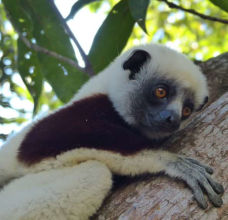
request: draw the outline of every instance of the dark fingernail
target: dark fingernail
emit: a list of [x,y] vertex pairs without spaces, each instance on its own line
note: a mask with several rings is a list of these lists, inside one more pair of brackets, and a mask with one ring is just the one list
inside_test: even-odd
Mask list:
[[207,166],[206,170],[209,174],[213,174],[213,172],[214,172],[212,168],[208,167]]
[[212,184],[213,189],[214,189],[217,194],[223,194],[224,192],[224,187],[220,184],[215,182],[215,183]]
[[195,198],[200,208],[205,209],[209,206],[208,205],[203,195],[203,193],[201,196],[197,195],[197,197],[195,194]]
[[223,194],[224,192],[224,187],[220,184],[218,184],[218,193]]
[[223,200],[219,197],[217,198],[213,201],[213,203],[215,207],[219,207],[222,206],[223,202]]
[[200,208],[205,209],[208,207],[208,203],[207,205],[206,201],[202,202],[197,203],[199,204]]

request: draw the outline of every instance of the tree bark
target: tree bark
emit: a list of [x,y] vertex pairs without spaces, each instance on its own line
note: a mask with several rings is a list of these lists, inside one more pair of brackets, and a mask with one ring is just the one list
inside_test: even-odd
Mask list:
[[213,177],[224,186],[225,192],[222,198],[224,203],[221,208],[214,208],[210,203],[206,210],[202,210],[197,206],[196,201],[192,198],[192,194],[188,187],[182,182],[163,176],[145,176],[137,178],[122,178],[117,186],[115,186],[113,191],[105,201],[98,213],[93,219],[106,220],[140,220],[149,219],[158,220],[160,219],[165,220],[186,219],[215,220],[219,219],[228,220],[228,92],[222,95],[226,91],[228,91],[228,52],[205,62],[197,62],[207,76],[211,95],[211,104],[200,113],[195,115],[191,123],[181,132],[166,143],[166,148],[171,151],[179,153],[197,159],[202,162],[207,164],[214,168],[214,172]]
[[197,62],[197,63],[207,77],[210,91],[210,100],[213,101],[219,97],[228,90],[228,52],[223,54],[222,54],[214,58],[212,58],[204,62]]

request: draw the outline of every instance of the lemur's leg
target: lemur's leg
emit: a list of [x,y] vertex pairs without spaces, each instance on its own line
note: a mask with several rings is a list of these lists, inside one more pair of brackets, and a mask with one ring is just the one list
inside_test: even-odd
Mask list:
[[82,220],[87,219],[94,214],[101,205],[105,197],[111,188],[112,182],[112,178],[110,170],[103,164],[99,162],[90,160],[72,167],[70,167],[54,170],[49,170],[34,174],[29,174],[13,181],[7,185],[5,187],[0,193],[0,219],[9,220],[38,220],[42,219],[47,220],[60,220],[67,219]]
[[30,124],[24,128],[19,132],[11,136],[3,145],[0,149],[0,186],[1,186],[7,181],[16,177],[23,175],[23,165],[18,162],[17,157],[18,149],[22,141],[29,130],[31,128],[32,124]]

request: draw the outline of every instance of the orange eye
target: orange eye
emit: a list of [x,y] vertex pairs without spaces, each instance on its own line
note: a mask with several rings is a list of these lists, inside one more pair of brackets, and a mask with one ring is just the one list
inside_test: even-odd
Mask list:
[[182,113],[183,117],[187,117],[192,113],[192,109],[189,107],[184,107],[182,111]]
[[161,98],[165,98],[167,95],[167,90],[161,87],[157,87],[159,88],[156,88],[155,93],[156,97]]

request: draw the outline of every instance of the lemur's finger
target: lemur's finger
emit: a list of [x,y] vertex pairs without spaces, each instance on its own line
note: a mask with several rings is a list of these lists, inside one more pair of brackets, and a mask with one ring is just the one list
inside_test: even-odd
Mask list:
[[208,167],[197,162],[197,163],[193,160],[188,158],[188,159],[181,157],[176,161],[171,163],[169,163],[169,169],[167,169],[168,173],[170,172],[170,175],[176,176],[185,181],[192,190],[195,198],[201,207],[205,209],[207,205],[206,201],[203,195],[202,189],[204,189],[206,192],[210,200],[214,206],[219,207],[223,204],[223,202],[221,198],[217,193],[218,192],[219,193],[223,192],[223,187],[212,179],[208,173],[206,169]]
[[200,166],[196,163],[192,163],[192,160],[186,160],[189,165],[193,168],[197,169],[202,175],[206,177],[208,181],[216,193],[222,194],[224,191],[224,190],[223,186],[212,179],[209,174],[205,172],[206,169],[204,167]]
[[194,163],[190,160],[185,160],[188,166],[189,166],[196,172],[192,172],[192,176],[197,180],[203,189],[205,189],[206,193],[207,193],[210,200],[213,204],[214,206],[219,207],[223,204],[223,202],[220,196],[215,192],[222,191],[223,189],[223,187],[219,184],[214,181],[206,171],[206,170],[203,166],[197,165],[200,163]]
[[208,205],[205,198],[203,193],[198,183],[196,183],[198,182],[193,179],[195,178],[191,178],[187,181],[186,181],[188,185],[191,189],[193,193],[193,195],[198,204],[201,208],[205,209],[209,206]]
[[205,176],[204,176],[201,174],[199,174],[197,179],[202,188],[204,188],[208,196],[210,201],[212,202],[214,206],[219,207],[223,204],[223,202],[220,196],[221,195],[216,194],[216,192],[215,192]]
[[196,168],[194,169],[195,166],[199,166],[185,160],[185,158],[178,158],[180,159],[176,162],[174,162],[170,165],[171,169],[171,173],[173,169],[174,170],[173,174],[179,178],[185,181],[192,191],[194,196],[194,197],[201,208],[206,209],[207,207],[208,206],[205,198],[201,188],[197,181],[197,179],[196,177],[198,172]]
[[216,193],[223,194],[224,192],[224,187],[220,184],[215,181],[208,175],[206,175],[206,177],[208,181],[212,187],[215,191]]
[[213,174],[213,172],[214,172],[212,168],[208,166],[203,164],[196,160],[191,158],[184,158],[187,160],[191,162],[192,162],[192,163],[204,168],[209,174]]
[[207,170],[204,167],[199,165],[201,163],[197,162],[199,163],[195,163],[191,162],[195,160],[193,160],[188,158],[187,161],[187,162],[192,168],[196,169],[204,176],[205,176],[208,181],[215,192],[221,194],[225,191],[224,190],[223,186],[212,179],[208,173],[204,172]]

